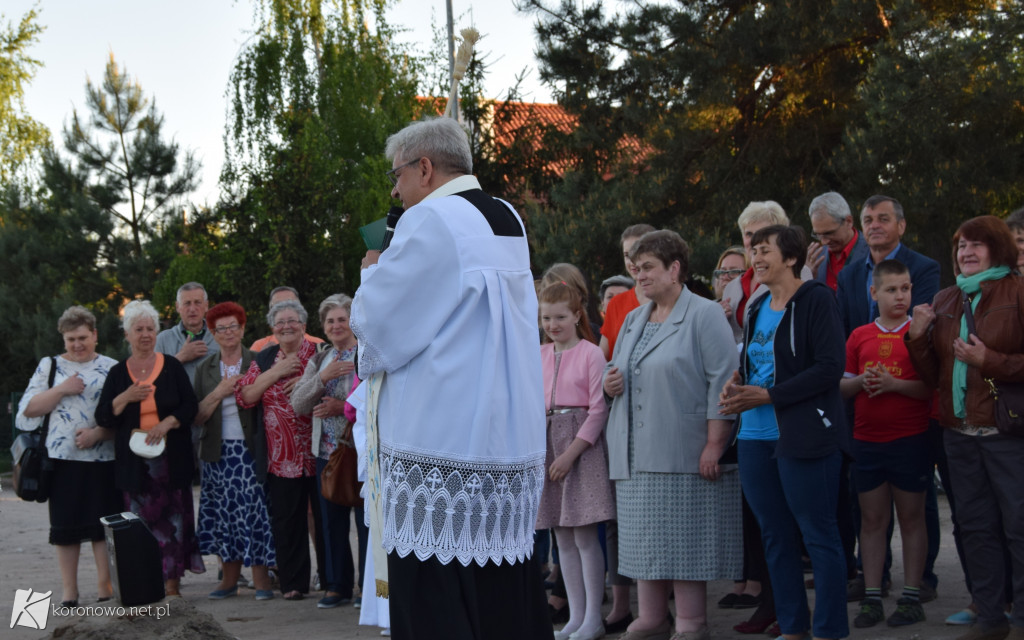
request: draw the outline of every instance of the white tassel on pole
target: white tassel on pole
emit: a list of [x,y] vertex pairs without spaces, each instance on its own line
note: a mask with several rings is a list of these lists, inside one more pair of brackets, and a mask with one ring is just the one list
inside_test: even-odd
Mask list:
[[474,28],[461,29],[462,42],[457,53],[451,81],[451,87],[445,112],[443,117],[455,117],[458,97],[458,85],[465,75],[472,57],[474,45],[480,38],[479,32]]

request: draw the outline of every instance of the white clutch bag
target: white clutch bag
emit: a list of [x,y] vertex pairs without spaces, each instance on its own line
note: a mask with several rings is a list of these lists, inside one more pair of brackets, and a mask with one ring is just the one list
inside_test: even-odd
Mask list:
[[163,453],[165,449],[165,438],[154,444],[147,444],[146,440],[148,433],[140,429],[135,429],[132,432],[129,442],[129,446],[132,452],[141,457],[149,459],[155,458]]

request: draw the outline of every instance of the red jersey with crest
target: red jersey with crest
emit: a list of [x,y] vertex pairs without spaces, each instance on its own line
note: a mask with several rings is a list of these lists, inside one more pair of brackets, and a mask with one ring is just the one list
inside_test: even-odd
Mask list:
[[[853,437],[859,440],[873,442],[887,442],[927,431],[931,400],[920,400],[898,393],[892,392],[870,397],[863,391],[855,395],[855,415]],[[895,379],[916,380],[920,379],[913,367],[903,337],[911,324],[909,320],[893,331],[887,330],[876,321],[853,330],[847,342],[846,376],[859,376],[868,368],[882,364]]]

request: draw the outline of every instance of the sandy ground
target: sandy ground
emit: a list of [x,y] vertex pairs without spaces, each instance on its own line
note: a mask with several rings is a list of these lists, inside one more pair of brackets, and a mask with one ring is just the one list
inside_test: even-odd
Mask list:
[[[279,595],[272,601],[256,602],[251,589],[240,589],[238,597],[214,602],[205,597],[217,584],[216,558],[206,557],[206,574],[187,574],[182,583],[183,598],[171,598],[155,605],[146,616],[96,616],[60,617],[51,612],[45,631],[21,627],[9,628],[16,590],[31,588],[39,592],[53,591],[52,602],[59,603],[61,582],[53,548],[47,543],[48,519],[46,505],[22,502],[9,489],[0,493],[0,608],[3,613],[0,637],[16,639],[67,638],[238,638],[246,640],[280,640],[284,638],[379,638],[379,628],[358,626],[358,610],[350,605],[328,610],[316,609],[317,593],[299,602],[284,601]],[[883,626],[864,630],[853,629],[850,638],[902,640],[952,639],[964,632],[964,628],[944,625],[945,616],[966,606],[968,598],[950,534],[949,510],[943,495],[939,498],[944,534],[936,572],[940,576],[939,599],[925,605],[928,621],[898,630]],[[734,633],[732,626],[746,619],[751,611],[717,610],[713,604],[730,589],[729,581],[712,582],[708,589],[710,624],[715,639],[767,638],[763,636]],[[79,569],[80,605],[93,605],[96,599],[95,572],[91,549],[85,544]],[[893,569],[896,584],[901,586],[898,538],[894,539],[895,565]],[[884,600],[887,614],[895,609],[894,595]],[[858,612],[856,603],[849,604],[850,619]],[[4,487],[9,487],[9,478],[3,478]]]

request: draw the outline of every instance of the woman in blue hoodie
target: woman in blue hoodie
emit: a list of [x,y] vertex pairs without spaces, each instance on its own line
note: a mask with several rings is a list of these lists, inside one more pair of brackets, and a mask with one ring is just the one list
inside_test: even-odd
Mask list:
[[[801,228],[776,225],[760,229],[751,240],[751,261],[755,276],[770,292],[747,308],[741,365],[721,394],[722,413],[741,414],[738,449],[741,485],[761,528],[779,625],[785,640],[807,638],[835,639],[847,637],[846,566],[835,516],[842,451],[845,440],[845,416],[838,384],[845,370],[844,333],[832,291],[818,281],[804,282],[798,277],[805,261],[806,243]],[[812,561],[816,596],[813,626],[803,581],[800,541],[801,536]]]

